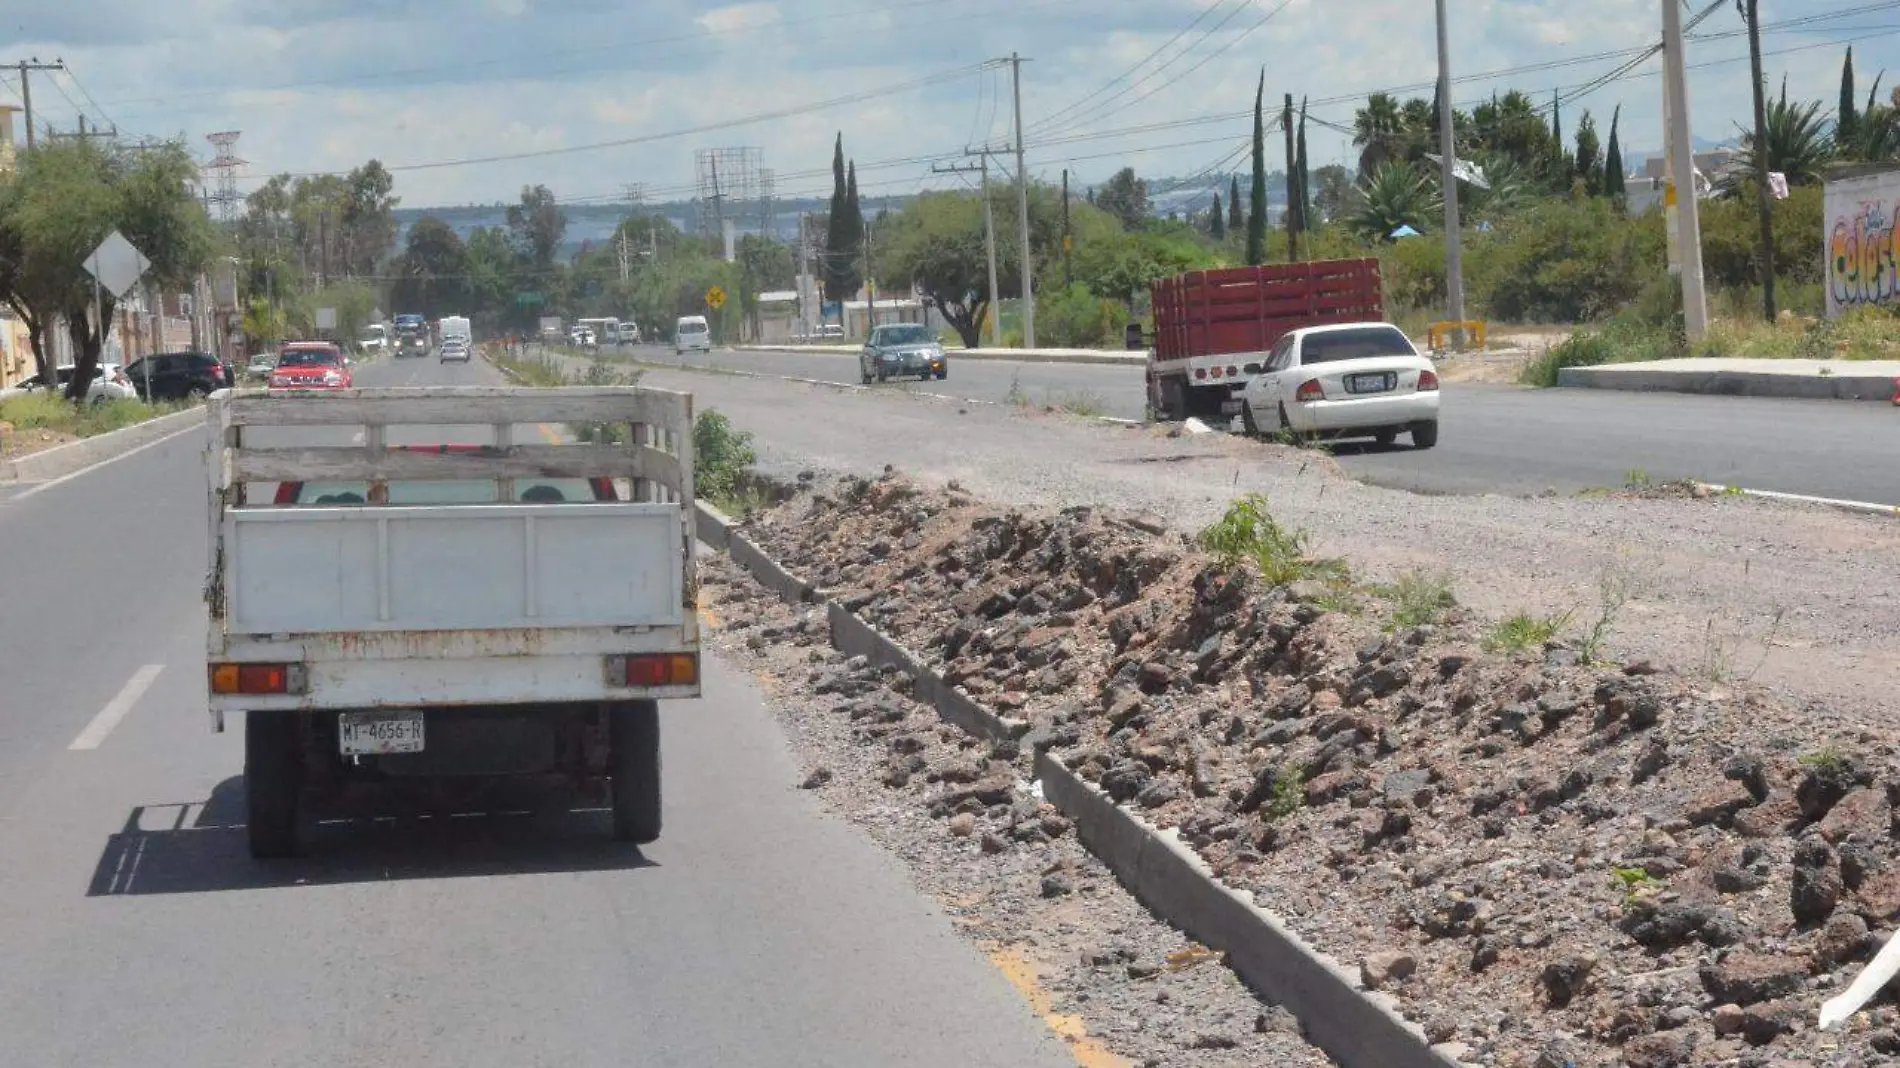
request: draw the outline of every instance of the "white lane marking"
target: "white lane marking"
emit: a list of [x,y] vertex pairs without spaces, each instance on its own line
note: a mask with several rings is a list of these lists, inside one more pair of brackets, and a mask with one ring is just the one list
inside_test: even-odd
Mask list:
[[1900,506],[1844,499],[1839,499],[1725,485],[1704,482],[1701,486],[1714,494],[1734,493],[1778,501],[1818,505],[1843,510],[1900,517]]
[[59,477],[38,483],[8,499],[14,501],[25,500],[39,493],[89,474],[113,463],[123,460],[187,434],[203,430],[203,424],[195,424],[141,445],[126,452],[106,459]]
[[99,711],[69,746],[69,750],[82,751],[97,749],[126,716],[163,670],[163,665],[149,664],[138,669],[119,692]]

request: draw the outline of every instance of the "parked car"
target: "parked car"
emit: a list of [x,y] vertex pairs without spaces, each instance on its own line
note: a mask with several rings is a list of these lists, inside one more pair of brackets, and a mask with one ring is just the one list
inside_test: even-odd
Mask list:
[[269,379],[269,388],[276,390],[340,390],[352,388],[353,376],[339,346],[329,342],[294,342],[285,345],[276,368]]
[[246,376],[252,378],[267,381],[277,364],[277,357],[270,353],[257,353],[251,357],[246,366]]
[[710,352],[712,347],[708,322],[704,316],[684,316],[677,320],[675,328],[675,341],[676,355],[681,355],[690,350],[705,351]]
[[843,326],[839,324],[820,324],[811,338],[816,342],[827,343],[845,340],[846,334]]
[[1283,431],[1302,436],[1334,438],[1369,437],[1390,446],[1401,433],[1409,433],[1416,449],[1434,448],[1438,437],[1440,385],[1433,362],[1419,352],[1401,329],[1386,323],[1353,323],[1291,330],[1274,345],[1263,364],[1249,364],[1245,372],[1253,376],[1242,392],[1242,421],[1249,434],[1273,434]]
[[[124,368],[124,372],[141,398],[148,400],[200,400],[217,390],[235,387],[235,376],[231,367],[213,355],[201,352],[176,352],[143,357]],[[150,382],[149,394],[147,387],[148,370]]]
[[458,338],[450,338],[443,343],[439,350],[439,362],[457,361],[467,363],[471,357],[471,352],[468,343]]
[[942,379],[947,377],[947,360],[940,341],[928,327],[918,324],[886,324],[874,328],[860,355],[861,382],[884,381],[891,377],[903,375]]
[[[138,394],[131,382],[127,379],[121,366],[116,363],[101,363],[95,366],[92,379],[87,392],[88,403],[96,404],[118,399],[136,399]],[[75,367],[67,366],[56,369],[57,388],[63,394],[69,387]],[[42,377],[36,374],[22,381],[16,388],[29,393],[44,389]]]

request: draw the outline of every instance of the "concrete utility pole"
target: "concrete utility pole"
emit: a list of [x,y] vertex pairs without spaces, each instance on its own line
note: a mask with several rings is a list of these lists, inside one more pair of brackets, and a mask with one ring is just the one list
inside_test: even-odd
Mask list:
[[1686,66],[1680,0],[1662,0],[1664,79],[1669,106],[1667,140],[1672,176],[1665,193],[1665,203],[1676,205],[1686,337],[1691,343],[1701,341],[1707,332],[1708,318],[1702,259],[1698,208],[1686,78]]
[[1769,187],[1769,167],[1765,107],[1765,89],[1763,77],[1758,0],[1744,0],[1750,47],[1755,149],[1754,154],[1757,182],[1757,194],[1761,241],[1760,254],[1763,283],[1764,314],[1766,321],[1773,323],[1777,316],[1776,285],[1772,217],[1772,196]]
[[1023,60],[1013,52],[1009,60],[1012,70],[1012,85],[1014,101],[1016,174],[1019,199],[1019,235],[1021,258],[1024,348],[1036,347],[1035,322],[1035,299],[1033,287],[1033,258],[1031,249],[1028,204],[1028,179],[1026,171],[1021,98],[1021,65]]
[[1298,244],[1302,222],[1299,211],[1295,205],[1297,190],[1295,128],[1293,118],[1293,98],[1288,92],[1284,97],[1282,121],[1287,163],[1286,170],[1287,207],[1283,215],[1288,245],[1288,263],[1299,261]]
[[63,61],[56,60],[52,63],[42,63],[35,59],[13,63],[20,76],[22,100],[26,133],[26,144],[29,151],[37,147],[29,76],[31,72],[46,71],[64,71]]
[[964,165],[933,166],[933,171],[940,173],[956,173],[981,172],[981,196],[984,214],[988,289],[988,312],[992,346],[1002,348],[1000,324],[1000,303],[997,280],[997,262],[994,215],[989,185],[988,154],[986,150],[971,154],[979,157],[980,163],[974,166]]
[[[1436,4],[1439,68],[1438,98],[1440,102],[1440,127],[1441,179],[1444,201],[1448,316],[1452,321],[1463,322],[1466,317],[1464,281],[1462,274],[1462,249],[1456,159],[1454,107],[1452,102],[1449,36],[1445,0],[1437,0]],[[1664,0],[1671,4],[1677,0]]]

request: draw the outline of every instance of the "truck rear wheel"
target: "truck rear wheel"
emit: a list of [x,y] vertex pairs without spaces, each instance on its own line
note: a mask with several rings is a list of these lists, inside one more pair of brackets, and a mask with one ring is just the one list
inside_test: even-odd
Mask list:
[[275,859],[295,856],[299,851],[299,803],[302,790],[302,756],[299,745],[299,725],[294,712],[247,710],[245,726],[245,793],[247,804],[247,834],[250,854],[257,859]]
[[657,701],[645,700],[613,705],[609,710],[609,760],[611,783],[613,833],[616,840],[647,844],[657,840],[661,832],[661,775],[660,732]]

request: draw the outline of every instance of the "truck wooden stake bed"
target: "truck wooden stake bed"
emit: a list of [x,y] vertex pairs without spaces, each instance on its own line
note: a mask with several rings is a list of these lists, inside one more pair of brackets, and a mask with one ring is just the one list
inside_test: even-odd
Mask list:
[[[208,406],[210,519],[208,674],[214,730],[241,712],[245,730],[245,786],[251,851],[262,858],[294,854],[313,808],[356,784],[426,780],[436,786],[509,775],[562,777],[588,792],[610,794],[614,836],[643,844],[658,837],[661,822],[658,700],[700,695],[693,538],[692,401],[690,395],[637,387],[537,389],[457,387],[353,390],[324,395],[220,394]],[[622,444],[559,443],[571,426],[620,429],[588,437]]]

